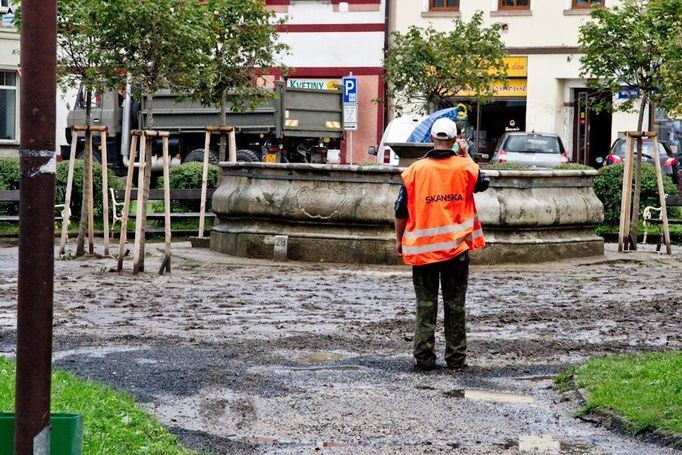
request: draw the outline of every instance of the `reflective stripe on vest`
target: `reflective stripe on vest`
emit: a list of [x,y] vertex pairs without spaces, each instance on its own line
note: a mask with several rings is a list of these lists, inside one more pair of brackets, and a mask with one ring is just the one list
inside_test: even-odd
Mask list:
[[456,233],[463,230],[471,228],[474,226],[474,219],[470,219],[461,223],[452,225],[429,228],[413,231],[404,232],[404,238],[411,240],[415,240],[423,237],[427,237],[451,233]]
[[484,245],[479,246],[478,240],[483,240],[483,232],[478,221],[478,217],[476,214],[475,219],[468,220],[459,224],[434,228],[424,229],[420,231],[405,233],[404,237],[415,240],[424,237],[448,233],[455,233],[469,228],[474,227],[473,231],[462,238],[447,242],[433,243],[420,246],[402,246],[403,254],[411,255],[452,250],[456,248],[463,242],[467,242],[469,249],[475,249],[480,248]]

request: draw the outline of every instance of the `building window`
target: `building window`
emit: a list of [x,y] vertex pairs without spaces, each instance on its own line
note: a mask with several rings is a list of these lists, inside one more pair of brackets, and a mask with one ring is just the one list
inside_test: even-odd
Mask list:
[[429,5],[429,11],[459,11],[459,0],[430,0]]
[[572,0],[572,6],[574,9],[589,8],[590,8],[594,6],[604,6],[605,0]]
[[5,140],[16,141],[17,93],[17,88],[16,73],[12,72],[0,71],[0,140]]
[[530,0],[499,0],[499,10],[530,10]]

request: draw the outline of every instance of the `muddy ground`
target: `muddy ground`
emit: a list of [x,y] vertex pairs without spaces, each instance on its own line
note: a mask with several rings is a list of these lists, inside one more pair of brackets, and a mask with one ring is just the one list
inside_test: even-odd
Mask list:
[[[665,349],[682,349],[682,251],[670,257],[650,252],[617,254],[609,244],[604,257],[530,265],[472,266],[468,299],[469,369],[456,375],[442,368],[430,373],[414,372],[411,348],[414,311],[410,269],[399,267],[296,263],[235,258],[174,243],[173,273],[158,277],[161,252],[159,245],[148,245],[147,272],[133,277],[129,260],[123,274],[112,272],[113,258],[55,261],[54,366],[129,391],[189,447],[220,454],[283,454],[306,453],[410,454],[433,453],[499,454],[506,453],[656,454],[677,453],[673,449],[638,438],[633,438],[574,417],[578,401],[561,396],[552,388],[552,375],[591,356]],[[0,352],[11,356],[15,350],[17,248],[0,247]],[[437,340],[440,355],[443,347],[441,335]]]

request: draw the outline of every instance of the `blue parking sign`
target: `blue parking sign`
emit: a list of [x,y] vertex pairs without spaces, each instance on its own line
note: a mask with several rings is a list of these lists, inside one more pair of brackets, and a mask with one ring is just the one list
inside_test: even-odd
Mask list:
[[345,77],[342,79],[343,89],[343,104],[357,104],[357,77]]

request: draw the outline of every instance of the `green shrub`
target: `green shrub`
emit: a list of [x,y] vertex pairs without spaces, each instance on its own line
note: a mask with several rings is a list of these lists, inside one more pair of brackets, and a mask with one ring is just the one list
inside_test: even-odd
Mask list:
[[[169,171],[169,185],[171,189],[186,189],[201,188],[202,184],[203,163],[199,162],[191,162],[180,165],[171,167]],[[214,188],[217,184],[218,166],[213,165],[209,165],[207,180],[207,184],[209,188]],[[160,177],[157,184],[158,188],[163,188],[164,178]]]
[[564,163],[554,167],[554,169],[559,170],[594,170],[596,169],[590,166],[578,163]]
[[505,163],[493,163],[482,166],[487,170],[529,170],[529,165],[522,163],[518,163],[509,162]]
[[[20,162],[19,158],[0,159],[0,190],[15,190],[20,188]],[[71,220],[80,220],[83,180],[83,160],[76,160],[74,168],[74,178],[71,201]],[[64,161],[57,164],[55,188],[55,204],[64,204],[66,191],[66,184],[68,173],[68,161]],[[101,165],[95,162],[93,166],[94,192],[94,217],[102,217]],[[19,210],[19,203],[3,202],[0,205],[0,215],[17,215]],[[121,189],[123,186],[110,169],[108,175],[108,183],[110,188]]]
[[[74,179],[72,188],[71,203],[71,220],[80,220],[81,209],[83,197],[83,187],[84,165],[83,160],[76,160],[74,167]],[[68,170],[69,161],[64,161],[57,164],[55,198],[57,204],[64,203],[65,199]],[[102,193],[101,176],[102,166],[98,163],[93,163],[93,167],[94,217],[102,217]],[[124,186],[111,170],[108,170],[108,184],[110,188],[120,189]]]
[[19,158],[4,158],[0,160],[0,190],[15,190],[19,189],[20,177],[20,162]]
[[[618,223],[620,218],[621,199],[622,191],[624,163],[619,163],[603,167],[599,171],[599,175],[595,178],[594,185],[595,193],[604,205],[604,223]],[[655,170],[652,165],[642,164],[641,175],[641,188],[639,214],[641,218],[642,210],[647,206],[660,206]],[[677,189],[669,176],[663,176],[664,190],[666,194],[677,195]]]
[[[169,171],[169,185],[171,189],[197,189],[202,187],[203,162],[190,162],[177,166],[171,167]],[[172,210],[181,212],[190,211],[200,211],[200,201],[196,201],[172,201],[171,205]],[[216,188],[217,182],[219,167],[215,165],[209,165],[207,180],[207,188]],[[158,188],[163,188],[163,177],[158,179]],[[208,199],[206,209],[210,210],[210,198]]]
[[[20,162],[19,158],[5,158],[0,160],[0,190],[18,190],[20,183]],[[19,204],[12,202],[0,202],[0,215],[18,215],[19,209]]]

